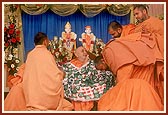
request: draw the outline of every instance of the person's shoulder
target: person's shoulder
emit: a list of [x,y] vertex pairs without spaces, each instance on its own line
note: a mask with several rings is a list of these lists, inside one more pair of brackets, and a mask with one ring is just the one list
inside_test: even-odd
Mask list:
[[136,27],[136,25],[131,23],[126,26],[128,27],[132,27],[132,28]]
[[155,19],[159,20],[159,18],[152,16],[151,15],[149,19]]
[[163,21],[158,18],[153,16],[149,16],[151,17],[147,20],[149,21],[156,22],[160,21],[158,22],[162,22]]
[[164,22],[164,21],[159,19],[159,18],[153,16],[149,16],[151,17],[145,21],[144,20],[144,24],[150,24],[150,26],[154,26],[158,27],[163,26]]
[[114,42],[114,39],[110,39],[106,44],[105,47],[106,47],[113,42]]
[[135,27],[136,25],[132,23],[128,24],[121,26],[124,28],[131,27]]
[[36,47],[34,48],[28,53],[27,58],[32,56],[32,54],[33,56],[35,52],[36,54]]

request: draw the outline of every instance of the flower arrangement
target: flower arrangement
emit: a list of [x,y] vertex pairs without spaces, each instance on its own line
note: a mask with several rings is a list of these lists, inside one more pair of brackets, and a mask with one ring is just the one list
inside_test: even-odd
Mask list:
[[5,23],[4,28],[4,42],[5,58],[5,63],[7,64],[9,75],[13,75],[15,76],[18,70],[18,68],[20,61],[18,57],[18,45],[20,45],[21,44],[20,39],[20,31],[18,27],[17,29],[17,22],[15,18],[14,12],[17,10],[18,6],[19,5],[10,4],[9,7],[9,12],[10,12],[8,16],[8,21],[9,22]]
[[92,52],[88,51],[87,52],[89,56],[90,59],[93,60],[98,56],[100,56],[102,53],[102,51],[105,46],[104,41],[103,43],[102,39],[100,39],[96,38],[94,45],[93,50]]
[[5,45],[4,43],[5,48],[4,46],[5,49],[9,47],[10,46],[14,47],[15,48],[19,47],[17,46],[21,44],[20,39],[20,30],[16,28],[16,21],[13,15],[11,22],[10,20],[9,25],[5,25],[4,30],[4,37]]
[[102,39],[96,38],[94,46],[93,53],[97,56],[101,55],[102,51],[105,46],[104,41],[103,43]]
[[18,72],[19,67],[18,67],[20,62],[19,58],[17,58],[11,54],[8,56],[7,64],[9,75],[10,75],[16,76],[17,70]]
[[68,51],[64,46],[63,48],[62,39],[57,40],[59,39],[55,36],[54,39],[49,41],[49,47],[48,48],[49,50],[55,58],[55,62],[56,60],[57,64],[62,65],[67,62],[70,61],[70,57],[68,55]]

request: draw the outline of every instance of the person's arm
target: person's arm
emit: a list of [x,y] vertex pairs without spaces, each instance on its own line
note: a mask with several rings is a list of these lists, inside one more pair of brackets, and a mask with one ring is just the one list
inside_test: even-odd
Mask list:
[[62,72],[63,72],[63,78],[64,78],[66,74],[64,70],[63,71],[63,67],[59,66],[58,65],[58,69]]
[[132,64],[128,65],[125,65],[120,68],[117,70],[116,71],[116,72],[112,70],[114,69],[115,71],[115,61],[114,54],[113,54],[111,49],[110,48],[106,48],[103,52],[103,57],[106,63],[109,67],[112,72],[112,74],[113,72],[115,76],[116,74],[116,81],[117,83],[122,81],[131,77],[130,74],[133,68],[133,65]]
[[131,74],[133,70],[133,64],[127,64],[129,65],[125,65],[118,69],[116,76],[117,76],[116,79],[117,84],[119,82],[121,82],[127,79],[130,79],[131,78]]
[[106,46],[103,50],[102,55],[105,62],[107,64],[111,71],[112,71],[113,65],[112,61],[114,61],[113,54],[111,49],[107,47]]

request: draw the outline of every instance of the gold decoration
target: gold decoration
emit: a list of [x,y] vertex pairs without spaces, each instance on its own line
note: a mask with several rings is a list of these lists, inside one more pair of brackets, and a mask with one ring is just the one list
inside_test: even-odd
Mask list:
[[68,21],[65,26],[65,28],[71,28],[71,25]]

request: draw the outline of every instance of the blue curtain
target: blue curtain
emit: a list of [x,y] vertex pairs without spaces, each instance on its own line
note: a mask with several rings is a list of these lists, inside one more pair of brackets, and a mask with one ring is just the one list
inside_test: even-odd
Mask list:
[[123,16],[115,16],[108,13],[108,11],[103,11],[99,14],[94,17],[90,18],[88,18],[85,16],[79,11],[69,16],[60,16],[56,14],[49,10],[45,13],[40,15],[30,15],[23,12],[22,13],[23,32],[24,36],[25,52],[29,51],[30,49],[34,48],[34,37],[37,32],[42,32],[46,33],[50,40],[55,36],[61,37],[61,34],[63,30],[64,32],[64,27],[67,21],[69,21],[70,22],[72,27],[72,31],[76,33],[77,35],[77,46],[81,45],[80,41],[79,43],[79,38],[81,38],[81,34],[83,33],[85,29],[84,27],[88,25],[89,25],[92,27],[92,31],[95,35],[97,38],[101,38],[105,43],[111,39],[111,36],[108,34],[107,27],[109,23],[110,22],[115,20],[119,22],[123,25],[128,24],[130,21],[130,14]]

